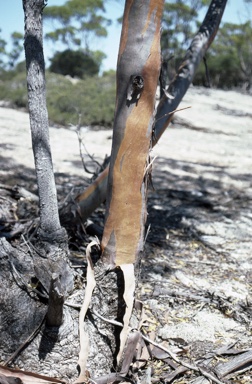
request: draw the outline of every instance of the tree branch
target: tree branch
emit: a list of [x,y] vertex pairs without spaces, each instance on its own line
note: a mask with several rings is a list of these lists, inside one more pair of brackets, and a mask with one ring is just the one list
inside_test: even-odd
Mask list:
[[217,32],[226,6],[227,0],[212,0],[204,20],[197,33],[193,39],[190,45],[175,77],[170,84],[166,93],[162,97],[158,105],[153,132],[153,147],[157,143],[163,133],[171,121],[173,114],[168,114],[176,109],[187,91],[193,79],[197,69],[208,48],[214,39]]
[[[153,129],[152,142],[152,146],[154,147],[169,124],[175,111],[189,87],[192,81],[201,60],[214,39],[219,27],[227,1],[228,0],[212,0],[204,20],[198,32],[192,41],[178,72],[166,92],[161,99],[158,106]],[[108,166],[91,185],[81,194],[77,197],[76,202],[78,205],[78,212],[84,222],[94,210],[106,199],[107,187],[107,179],[109,168]]]

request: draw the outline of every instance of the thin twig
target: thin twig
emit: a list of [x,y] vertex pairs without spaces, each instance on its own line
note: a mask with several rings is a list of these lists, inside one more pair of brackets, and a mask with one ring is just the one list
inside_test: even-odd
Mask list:
[[92,161],[98,165],[99,169],[103,168],[102,167],[100,163],[96,160],[94,158],[88,151],[82,139],[80,130],[81,128],[81,115],[80,113],[78,124],[75,131],[77,135],[78,139],[79,146],[79,150],[82,163],[84,169],[88,174],[92,174],[93,176],[97,176],[98,172],[96,171],[94,172],[89,170],[86,165],[85,163],[84,156],[82,152],[82,145],[84,148],[86,153],[91,160]]
[[10,199],[3,196],[0,196],[0,199],[4,200],[12,204],[14,202],[10,200]]
[[64,304],[65,305],[72,308],[77,309],[81,310],[79,309],[81,309],[81,305],[79,304],[69,303],[71,302],[65,301]]
[[[12,274],[14,279],[16,283],[20,289],[24,290],[30,294],[31,292],[35,292],[38,295],[46,299],[48,299],[48,295],[45,288],[43,286],[43,288],[45,291],[45,293],[40,292],[40,291],[35,288],[31,287],[23,278],[17,270],[12,260],[9,260],[12,270]],[[21,283],[17,280],[17,276],[20,279]],[[16,273],[16,277],[15,275]]]
[[209,379],[218,384],[226,384],[224,383],[223,382],[218,380],[218,379],[208,372],[201,367],[199,367],[199,369],[200,373],[208,379]]
[[150,343],[160,349],[167,353],[173,360],[179,364],[184,366],[189,369],[199,371],[199,369],[195,366],[189,364],[185,362],[180,361],[180,359],[172,352],[168,349],[157,343],[153,341],[147,337],[141,332],[142,338],[149,343]]
[[[31,251],[33,251],[39,256],[43,258],[47,258],[44,255],[35,248],[29,239],[27,241],[25,238],[23,234],[22,233],[21,237],[23,240],[29,251],[31,255],[32,256],[33,256],[33,252]],[[34,221],[32,221],[31,224],[32,225]]]
[[151,169],[153,164],[157,157],[156,155],[148,164],[145,169],[144,174],[144,178],[145,176],[150,170]]
[[[115,320],[108,319],[99,314],[93,307],[92,310],[92,311],[94,314],[96,316],[105,322],[106,322],[113,325],[118,326],[122,328],[123,326],[123,324]],[[69,302],[65,302],[64,304],[70,307],[77,309],[81,309],[81,305],[77,304],[73,304]]]
[[217,384],[224,384],[224,383],[220,381],[215,377],[209,373],[204,370],[204,369],[197,366],[194,366],[185,362],[181,361],[175,354],[168,349],[157,343],[148,338],[149,337],[144,336],[142,332],[141,331],[142,338],[149,343],[153,345],[167,353],[174,361],[183,366],[189,369],[194,371],[199,372],[207,378],[211,379],[211,380]]
[[6,219],[2,222],[5,224],[6,223],[8,224],[15,223],[19,222],[17,223],[25,223],[31,221],[31,220],[27,218],[28,219]]
[[147,240],[147,238],[150,232],[151,226],[149,223],[147,230],[146,231],[146,232],[144,240],[144,246]]
[[166,114],[165,114],[156,120],[155,119],[155,123],[163,118],[167,116],[183,110],[189,109],[192,107],[190,106],[186,107],[184,107],[182,108],[176,109]]
[[21,237],[23,241],[27,247],[31,255],[32,255],[32,250],[28,242],[25,238],[23,234],[22,233]]
[[96,173],[94,172],[89,170],[86,165],[85,163],[84,156],[82,152],[81,146],[83,146],[89,157],[94,161],[95,161],[87,151],[87,150],[83,143],[80,133],[79,128],[78,129],[77,127],[76,132],[78,139],[79,147],[79,151],[83,167],[86,173],[94,175]]
[[105,318],[98,313],[97,313],[96,309],[95,311],[93,307],[92,311],[97,317],[106,322],[116,326],[123,327],[123,324],[115,320],[112,320]]

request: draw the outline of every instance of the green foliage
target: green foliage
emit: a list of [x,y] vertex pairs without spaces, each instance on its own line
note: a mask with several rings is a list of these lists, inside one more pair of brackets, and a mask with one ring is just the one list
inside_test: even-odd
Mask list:
[[12,46],[9,52],[5,49],[5,48],[7,44],[0,36],[0,69],[3,71],[9,68],[13,69],[18,61],[23,50],[23,34],[22,34],[18,32],[13,32],[11,35],[11,40]]
[[217,38],[213,47],[215,55],[222,54],[224,48],[226,53],[230,55],[230,59],[234,62],[237,62],[239,67],[239,75],[247,85],[248,90],[252,85],[252,24],[251,20],[241,24],[225,23],[220,30]]
[[[207,54],[207,60],[210,77],[210,82],[212,86],[223,88],[242,87],[248,90],[252,88],[252,23],[250,19],[248,21],[240,24],[226,23],[221,26]],[[199,26],[198,13],[207,5],[209,6],[210,1],[200,0],[172,0],[166,2],[163,21],[163,31],[161,41],[161,46],[164,60],[163,69],[167,72],[166,76],[171,80],[175,74],[177,69],[181,62],[192,38],[197,31]],[[198,71],[194,80],[194,84],[201,85],[206,84],[205,68],[203,62]],[[169,66],[166,70],[166,62]],[[251,0],[245,2],[249,3]]]
[[[197,29],[198,13],[205,5],[205,0],[172,0],[165,3],[162,26],[163,30],[161,40],[161,47],[163,56],[163,60],[168,61],[168,76],[170,79],[174,76],[176,69],[176,65],[184,55],[185,51],[188,47],[190,39],[192,38]],[[169,59],[174,56],[174,61]]]
[[15,70],[14,68],[15,73],[19,73],[26,72],[26,61],[24,61],[26,60],[22,61],[17,64],[16,63]]
[[[113,122],[114,115],[115,95],[115,72],[111,72],[101,77],[96,76],[82,80],[71,80],[61,75],[57,75],[52,73],[46,73],[47,87],[47,103],[49,118],[52,123],[57,123],[66,126],[72,125],[77,125],[79,121],[84,125],[111,126]],[[5,100],[10,102],[13,107],[27,108],[27,99],[26,76],[25,72],[18,73],[11,71],[0,76],[0,100]]]
[[[239,25],[230,23],[226,23],[220,28],[213,44],[207,55],[208,59],[208,65],[210,74],[211,84],[216,87],[225,88],[240,87],[244,86],[248,91],[252,86],[252,25],[251,20],[247,22]],[[196,76],[195,81],[196,84],[201,85],[204,81],[204,70],[202,66]]]
[[97,61],[89,54],[83,52],[79,50],[75,51],[68,49],[64,51],[56,53],[51,60],[51,64],[49,70],[52,72],[64,75],[69,75],[73,77],[83,78],[85,76],[93,76],[98,74],[99,70],[99,65]]
[[44,13],[44,19],[51,20],[57,23],[57,29],[53,28],[53,31],[46,34],[46,38],[54,42],[59,41],[68,46],[74,48],[81,46],[88,50],[90,43],[90,39],[94,37],[92,36],[103,37],[107,36],[107,32],[106,27],[110,24],[110,20],[104,17],[103,15],[105,11],[103,0],[69,0],[60,6],[50,6],[45,8]]
[[100,125],[111,126],[114,116],[115,94],[115,75],[108,75],[101,77],[96,76],[72,83],[71,80],[58,76],[48,74],[47,79],[47,101],[49,117],[52,121],[65,125],[72,124],[77,125],[80,119],[81,125]]
[[12,48],[8,55],[9,60],[9,64],[11,68],[14,68],[23,50],[23,34],[22,34],[18,32],[13,32],[11,36],[12,44]]
[[[235,87],[241,87],[243,83],[239,67],[239,61],[233,57],[232,53],[224,52],[216,56],[211,54],[210,51],[206,56],[211,86],[224,89],[229,89]],[[203,86],[207,86],[207,81],[205,67],[202,62],[195,76],[193,83],[195,85]]]
[[[7,44],[5,40],[3,40],[0,36],[0,67],[4,66],[3,65],[3,57],[4,57],[6,53],[5,48],[6,44]],[[0,28],[0,32],[1,34],[1,30]]]
[[26,77],[26,73],[20,73],[16,74],[15,71],[4,71],[0,77],[0,100],[4,100],[9,102],[13,107],[22,108],[27,108],[27,96]]

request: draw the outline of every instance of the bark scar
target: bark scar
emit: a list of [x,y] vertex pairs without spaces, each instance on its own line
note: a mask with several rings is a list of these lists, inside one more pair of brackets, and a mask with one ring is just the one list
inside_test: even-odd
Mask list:
[[128,107],[131,103],[137,103],[141,96],[142,92],[144,88],[144,79],[141,75],[137,74],[130,76],[130,78],[129,83],[127,91],[127,103]]

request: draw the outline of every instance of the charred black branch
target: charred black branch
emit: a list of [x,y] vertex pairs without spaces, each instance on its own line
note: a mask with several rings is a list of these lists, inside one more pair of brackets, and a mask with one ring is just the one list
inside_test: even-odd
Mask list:
[[52,275],[49,294],[49,302],[47,314],[46,319],[46,324],[49,326],[53,326],[58,327],[62,324],[63,320],[63,312],[64,296],[61,283],[61,277],[55,273]]
[[206,57],[204,55],[203,60],[205,68],[206,80],[206,85],[204,85],[208,88],[210,88],[211,87],[210,82],[210,76],[208,66]]

